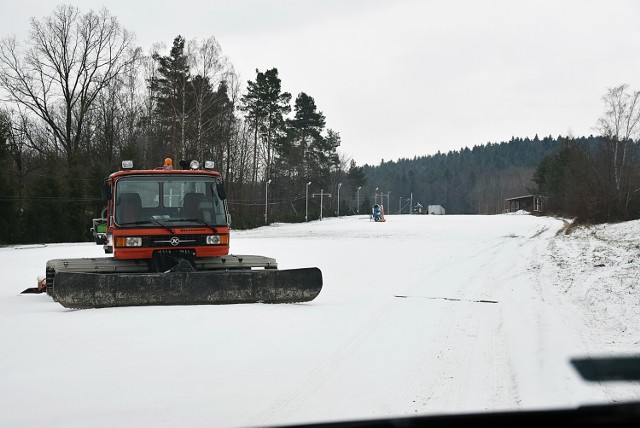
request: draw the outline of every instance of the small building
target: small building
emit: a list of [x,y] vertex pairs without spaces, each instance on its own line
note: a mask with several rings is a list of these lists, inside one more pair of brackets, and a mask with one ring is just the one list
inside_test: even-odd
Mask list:
[[505,212],[516,212],[522,210],[527,211],[533,213],[543,213],[545,208],[545,202],[544,204],[545,197],[538,195],[525,195],[527,196],[522,196],[511,198],[505,200],[506,204]]
[[418,214],[422,214],[423,212],[423,205],[418,202],[416,202],[413,209],[413,212]]
[[428,214],[433,215],[445,215],[445,208],[440,205],[428,205]]

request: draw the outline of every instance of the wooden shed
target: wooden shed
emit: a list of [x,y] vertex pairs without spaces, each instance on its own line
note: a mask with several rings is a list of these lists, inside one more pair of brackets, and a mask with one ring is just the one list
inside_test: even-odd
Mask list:
[[543,213],[545,209],[545,197],[538,195],[525,195],[527,196],[522,196],[511,198],[505,200],[506,204],[505,212],[516,212],[522,210],[527,211],[533,213]]

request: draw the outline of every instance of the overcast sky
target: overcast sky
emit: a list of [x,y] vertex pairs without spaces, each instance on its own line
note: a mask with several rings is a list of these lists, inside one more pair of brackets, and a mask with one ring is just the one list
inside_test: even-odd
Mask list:
[[[617,0],[456,1],[444,0],[183,0],[175,2],[140,0],[77,0],[64,3],[78,6],[82,12],[107,8],[126,29],[135,33],[137,44],[147,52],[155,42],[170,46],[178,34],[188,40],[215,37],[243,81],[255,80],[255,70],[278,69],[283,89],[295,96],[303,91],[314,98],[328,125],[342,137],[341,153],[362,165],[453,150],[520,137],[596,134],[595,124],[604,111],[602,99],[608,88],[625,83],[640,91],[640,0]],[[41,18],[51,15],[57,3],[46,0],[0,0],[0,37],[15,34],[22,41],[27,35],[30,17]]]

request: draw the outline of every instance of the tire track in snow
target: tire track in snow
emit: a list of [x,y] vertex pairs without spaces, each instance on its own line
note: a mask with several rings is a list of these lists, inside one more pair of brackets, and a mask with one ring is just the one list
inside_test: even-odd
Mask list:
[[[397,298],[390,294],[389,299],[365,316],[333,353],[317,365],[304,376],[286,393],[274,400],[269,409],[253,418],[258,424],[271,423],[286,423],[288,415],[294,414],[298,408],[304,409],[315,392],[327,384],[336,381],[337,373],[363,354],[358,350],[365,346],[371,338],[376,336],[375,332],[392,320],[402,318],[402,306],[398,304]],[[418,387],[422,393],[422,385],[408,387],[403,398],[397,401],[407,403],[408,408],[399,408],[395,406],[385,409],[378,409],[383,414],[410,414],[414,411],[412,403],[416,397]],[[488,253],[493,254],[500,250],[500,243],[489,243],[489,247],[472,249],[471,258],[476,258]],[[440,331],[450,327],[448,322],[450,309],[447,304],[438,309],[443,315],[439,318],[441,326],[432,331]],[[423,366],[422,362],[425,352],[432,352],[430,348],[420,353],[419,351],[408,366],[420,371]],[[461,261],[457,258],[453,258],[445,265],[439,265],[438,270],[446,269],[454,272]],[[471,287],[471,281],[462,281],[461,286],[454,290],[454,294],[458,295],[467,287]],[[415,379],[419,377],[414,369],[411,377],[406,379],[406,385],[413,385]],[[418,285],[413,285],[408,291],[414,290]],[[454,305],[460,304],[454,301]],[[484,303],[473,303],[483,305]]]
[[[439,396],[431,394],[421,399],[417,396],[418,409],[431,411],[446,411],[475,408],[480,411],[489,408],[513,408],[518,406],[520,402],[517,380],[513,365],[508,355],[505,339],[504,318],[504,305],[509,305],[504,299],[493,297],[501,303],[495,307],[483,306],[477,308],[472,305],[452,305],[447,320],[460,320],[455,324],[450,322],[441,324],[442,333],[440,341],[451,348],[440,347],[438,358],[448,360],[438,374],[429,376],[427,381],[421,382],[424,388],[443,379],[459,379],[458,383],[446,388],[437,388]],[[479,289],[476,283],[469,291],[483,296],[467,296],[466,301],[471,302],[490,298],[495,295],[498,288],[507,286],[526,271],[526,263],[529,259],[528,250],[529,246],[537,247],[539,239],[545,240],[544,235],[548,235],[549,226],[542,226],[528,239],[513,234],[505,236],[501,241],[488,248],[473,254],[475,259],[481,259],[480,266],[475,273],[475,278],[487,278]],[[479,399],[473,396],[473,390],[481,391],[484,389],[484,384],[490,384],[492,392],[490,396]],[[509,261],[514,259],[504,254],[523,252],[523,256],[519,257],[520,265],[512,266]],[[511,367],[508,376],[500,378],[500,374],[504,374],[504,365]],[[459,341],[460,334],[466,334],[471,340]],[[462,293],[468,288],[464,283],[458,291]],[[504,260],[503,265],[496,264],[495,260]],[[422,388],[417,386],[416,391]]]
[[[517,397],[514,401],[504,402],[518,396],[513,376],[504,379],[500,377],[505,365],[510,365],[503,340],[502,315],[501,303],[494,305],[477,303],[473,301],[477,296],[467,296],[466,302],[451,304],[447,311],[447,316],[440,325],[438,357],[443,363],[436,372],[425,373],[426,377],[417,382],[412,388],[415,392],[430,390],[429,385],[440,384],[434,391],[422,396],[416,395],[418,413],[447,412],[474,409],[480,411],[488,408],[513,407],[517,404]],[[504,259],[501,253],[505,251],[504,243],[491,246],[489,251],[478,251],[473,258],[482,261],[469,264],[478,265],[478,270],[472,275],[476,278],[488,278],[488,280],[466,284],[459,291],[493,297],[503,266],[495,265],[494,260]],[[483,397],[480,392],[486,389],[487,384],[491,385],[491,394]],[[512,237],[503,242],[510,244]],[[462,335],[466,336],[465,340],[459,339]]]
[[385,320],[390,310],[390,304],[385,304],[366,317],[350,335],[337,346],[337,350],[333,352],[298,381],[294,387],[274,400],[267,411],[253,417],[254,425],[269,425],[287,423],[283,421],[298,408],[305,408],[309,400],[317,390],[334,377],[336,372],[340,369],[341,365],[353,355],[359,355],[356,351],[365,341],[369,339]]
[[[419,338],[430,343],[412,349],[413,353],[404,362],[407,367],[406,372],[398,371],[405,386],[399,396],[376,404],[382,413],[407,415],[455,410],[510,408],[518,407],[520,402],[519,387],[513,365],[507,352],[504,306],[501,289],[515,276],[524,274],[530,244],[543,237],[548,230],[543,227],[529,237],[510,235],[485,240],[478,246],[453,253],[444,264],[426,264],[415,276],[436,274],[443,278],[452,277],[451,285],[437,293],[435,288],[422,289],[413,280],[396,294],[407,295],[407,301],[418,297],[429,300],[428,310],[438,316],[428,332]],[[376,336],[386,323],[401,317],[399,299],[391,297],[388,301],[367,314],[363,312],[356,326],[351,326],[351,331],[331,353],[275,399],[268,408],[254,419],[259,424],[300,422],[292,419],[296,414],[309,414],[319,410],[311,400],[319,390],[327,391],[340,385],[342,371],[353,366],[354,360],[364,356],[363,350],[372,345],[368,338]],[[514,258],[505,254],[522,252],[518,266],[507,265]],[[432,361],[435,352],[442,364],[435,367],[424,366],[424,361]],[[499,300],[498,304],[477,303],[472,300]],[[458,268],[466,263],[475,268],[472,272]],[[490,385],[491,393],[484,396],[478,392],[486,391],[486,384]],[[455,297],[461,301],[433,300]],[[505,376],[505,365],[511,368]],[[496,260],[503,260],[502,264],[496,264]],[[397,393],[397,385],[392,388]]]
[[[572,321],[575,311],[573,307],[564,300],[558,300],[554,287],[558,284],[558,276],[547,268],[551,264],[544,260],[558,258],[556,244],[562,237],[561,231],[565,229],[566,223],[554,231],[549,229],[547,234],[532,236],[529,243],[528,263],[524,264],[527,287],[513,292],[512,300],[515,306],[505,308],[508,312],[508,318],[516,321],[517,330],[512,326],[508,326],[506,337],[515,368],[516,381],[519,388],[523,407],[550,407],[562,405],[573,406],[586,402],[585,389],[570,366],[571,350],[584,349],[584,339]],[[541,359],[540,356],[555,354],[557,359]],[[546,379],[545,383],[541,383],[539,379]],[[576,381],[568,382],[573,377]],[[533,303],[537,300],[542,303]]]

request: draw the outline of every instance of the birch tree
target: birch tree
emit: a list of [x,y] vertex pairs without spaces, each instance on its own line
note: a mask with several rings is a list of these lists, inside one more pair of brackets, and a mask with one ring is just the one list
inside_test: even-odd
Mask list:
[[632,189],[632,182],[637,182],[637,146],[640,133],[640,91],[631,91],[628,85],[624,84],[610,89],[603,98],[605,105],[605,113],[598,121],[598,129],[606,140],[605,154],[610,175],[618,204],[617,208],[622,218],[626,218],[629,204],[636,190]]

